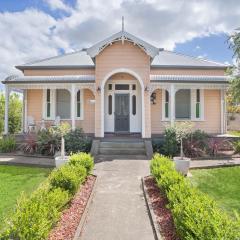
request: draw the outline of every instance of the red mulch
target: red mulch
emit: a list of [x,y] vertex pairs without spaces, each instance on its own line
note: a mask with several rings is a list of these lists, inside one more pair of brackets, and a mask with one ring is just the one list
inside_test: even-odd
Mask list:
[[86,206],[94,185],[96,178],[95,176],[88,176],[88,177],[84,184],[82,185],[80,190],[71,201],[69,207],[62,212],[61,218],[56,227],[51,231],[48,239],[51,240],[71,240],[73,239],[81,218]]
[[158,223],[160,227],[160,230],[161,234],[165,240],[178,240],[181,238],[177,237],[176,231],[171,213],[171,212],[166,206],[168,203],[166,196],[162,193],[158,187],[154,178],[149,176],[144,179],[144,181],[148,195],[150,200],[150,204],[151,204]]

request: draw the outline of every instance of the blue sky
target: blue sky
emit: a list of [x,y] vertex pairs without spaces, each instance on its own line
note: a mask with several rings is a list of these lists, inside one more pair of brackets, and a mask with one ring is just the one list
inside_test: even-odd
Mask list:
[[0,54],[1,58],[0,67],[0,80],[11,74],[20,74],[14,68],[15,65],[21,64],[27,62],[57,55],[60,53],[69,52],[86,47],[120,30],[121,28],[121,16],[125,16],[125,27],[127,31],[140,37],[156,46],[193,56],[206,58],[215,61],[232,64],[232,52],[228,47],[227,38],[239,26],[237,20],[240,19],[240,5],[237,0],[228,0],[227,5],[225,0],[204,0],[200,1],[192,0],[113,0],[6,0],[0,0],[0,32],[4,33],[0,39]]

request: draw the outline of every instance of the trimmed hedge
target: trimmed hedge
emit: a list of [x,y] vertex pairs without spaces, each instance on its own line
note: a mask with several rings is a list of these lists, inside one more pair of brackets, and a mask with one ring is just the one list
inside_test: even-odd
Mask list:
[[35,191],[29,197],[24,194],[20,197],[17,203],[15,212],[7,219],[5,228],[1,234],[0,232],[0,239],[6,240],[11,239],[17,240],[21,239],[28,240],[38,240],[47,239],[49,233],[59,219],[64,208],[78,190],[80,185],[86,180],[88,170],[83,165],[77,164],[75,165],[68,163],[58,169],[55,169],[44,183]]
[[93,157],[89,154],[82,152],[80,153],[72,154],[69,159],[69,163],[72,165],[76,166],[79,165],[84,167],[85,169],[86,167],[87,174],[90,174],[93,169],[94,166],[94,162]]
[[169,158],[156,154],[151,161],[150,167],[151,173],[155,179],[158,185],[165,193],[169,201],[169,207],[172,213],[176,229],[178,234],[181,239],[193,240],[201,240],[205,239],[212,240],[222,239],[231,240],[235,240],[240,239],[240,219],[233,219],[217,206],[216,202],[207,195],[201,192],[197,189],[191,186],[190,182],[175,170],[173,162]]

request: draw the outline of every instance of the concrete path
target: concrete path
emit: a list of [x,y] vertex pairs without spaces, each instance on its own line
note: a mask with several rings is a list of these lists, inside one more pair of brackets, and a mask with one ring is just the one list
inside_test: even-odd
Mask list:
[[206,168],[226,166],[236,166],[240,165],[240,159],[238,158],[233,158],[235,159],[225,160],[221,159],[211,160],[192,160],[190,163],[190,168]]
[[0,164],[13,165],[24,165],[28,166],[47,167],[55,167],[55,163],[53,158],[38,157],[26,156],[20,156],[8,154],[0,154]]
[[148,214],[141,186],[141,177],[149,175],[149,161],[145,160],[113,160],[115,161],[102,162],[95,165],[95,173],[98,177],[95,194],[92,201],[84,227],[78,239],[83,240],[154,240],[154,237],[152,228]]

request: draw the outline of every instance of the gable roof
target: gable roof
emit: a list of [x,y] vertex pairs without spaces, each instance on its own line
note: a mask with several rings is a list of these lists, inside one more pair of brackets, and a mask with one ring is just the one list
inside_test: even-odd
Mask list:
[[106,47],[114,42],[119,41],[127,41],[132,42],[137,45],[142,49],[152,58],[154,58],[158,53],[160,49],[155,47],[152,45],[133,35],[125,31],[121,31],[117,33],[97,43],[91,47],[87,49],[87,53],[93,58],[94,58]]
[[230,66],[228,65],[211,61],[195,57],[189,56],[182,54],[170,51],[163,50],[158,53],[158,54],[153,60],[151,64],[151,67],[174,67],[189,68],[187,67],[200,68],[204,67],[207,68],[226,68]]
[[77,51],[72,53],[64,54],[62,55],[49,58],[38,61],[36,61],[22,65],[18,66],[15,67],[19,69],[34,68],[47,68],[60,67],[62,68],[67,67],[65,68],[72,67],[70,68],[79,67],[94,67],[94,65],[93,61],[89,55],[88,56],[86,50],[80,50],[82,51]]

